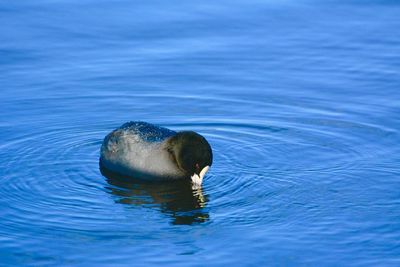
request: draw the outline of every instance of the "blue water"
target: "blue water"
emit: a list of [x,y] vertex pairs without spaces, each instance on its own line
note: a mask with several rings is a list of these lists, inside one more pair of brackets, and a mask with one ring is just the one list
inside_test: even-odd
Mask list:
[[[74,1],[26,0],[28,1],[0,1],[0,266],[163,266],[400,266],[400,2],[387,0],[345,1],[268,0],[206,1]],[[145,121],[175,130],[194,130],[205,136],[213,147],[214,163],[200,191],[174,184],[145,184],[119,181],[100,172],[98,162],[101,142],[107,133],[131,119]]]

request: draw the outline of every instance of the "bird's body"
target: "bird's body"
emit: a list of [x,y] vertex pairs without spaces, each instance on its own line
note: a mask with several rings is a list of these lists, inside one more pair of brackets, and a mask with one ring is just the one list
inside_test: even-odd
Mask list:
[[[212,158],[212,153],[208,143],[203,137],[193,132],[180,132],[180,133],[144,122],[129,122],[116,129],[106,136],[102,144],[100,160],[103,167],[116,173],[144,180],[161,181],[190,178],[197,173],[198,178],[201,180],[211,164]],[[199,174],[206,168],[202,175]]]

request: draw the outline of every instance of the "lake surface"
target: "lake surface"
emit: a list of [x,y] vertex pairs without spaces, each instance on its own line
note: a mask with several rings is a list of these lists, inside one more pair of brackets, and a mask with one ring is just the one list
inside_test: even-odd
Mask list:
[[[179,266],[400,266],[400,1],[307,1],[303,0],[229,1],[69,1],[1,1],[0,7],[0,266],[158,266],[162,265]],[[107,133],[131,119],[145,121],[176,130],[194,130],[205,136],[213,147],[215,161],[200,191],[176,184],[144,184],[116,179],[100,172],[98,161],[101,143]]]

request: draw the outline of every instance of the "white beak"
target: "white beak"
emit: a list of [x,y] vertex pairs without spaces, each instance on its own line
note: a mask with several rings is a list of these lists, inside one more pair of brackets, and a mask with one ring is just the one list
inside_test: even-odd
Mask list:
[[192,182],[194,186],[200,187],[202,183],[203,179],[205,175],[209,169],[209,166],[205,166],[207,167],[204,167],[201,171],[199,175],[195,174],[191,176]]

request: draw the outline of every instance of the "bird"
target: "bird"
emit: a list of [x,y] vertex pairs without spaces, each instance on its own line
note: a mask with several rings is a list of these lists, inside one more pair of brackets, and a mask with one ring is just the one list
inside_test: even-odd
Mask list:
[[194,186],[201,186],[205,175],[211,166],[213,161],[213,155],[211,147],[207,140],[201,135],[193,131],[181,131],[177,132],[163,127],[140,121],[132,121],[124,124],[111,132],[104,139],[100,151],[100,166],[105,169],[115,173],[137,179],[148,181],[157,181],[190,180]]

